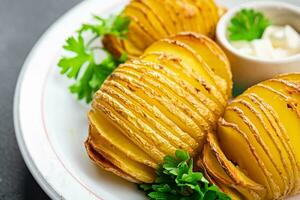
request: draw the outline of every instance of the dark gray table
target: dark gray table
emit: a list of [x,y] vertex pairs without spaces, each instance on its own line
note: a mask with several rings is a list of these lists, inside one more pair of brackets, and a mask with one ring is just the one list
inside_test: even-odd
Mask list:
[[44,31],[60,16],[81,0],[0,0],[0,96],[0,185],[0,200],[43,200],[48,198],[34,180],[24,163],[17,145],[14,132],[12,111],[14,91],[19,71],[28,53]]

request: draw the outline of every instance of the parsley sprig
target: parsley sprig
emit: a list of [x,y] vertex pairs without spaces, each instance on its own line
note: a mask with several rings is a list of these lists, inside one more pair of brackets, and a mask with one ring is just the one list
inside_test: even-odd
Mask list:
[[215,185],[210,184],[208,180],[205,178],[201,172],[193,172],[193,160],[186,151],[176,150],[175,157],[169,156],[164,157],[164,164],[156,171],[157,177],[154,184],[140,184],[138,187],[145,192],[150,200],[231,200],[228,196],[220,191]]
[[[95,24],[83,24],[75,36],[68,38],[63,48],[73,54],[73,56],[63,57],[59,60],[58,65],[61,69],[61,74],[65,74],[68,78],[76,80],[74,84],[70,86],[70,91],[77,95],[78,99],[84,99],[88,103],[91,101],[94,94],[105,80],[114,70],[117,66],[127,60],[127,55],[123,54],[118,58],[115,57],[108,52],[103,48],[99,46],[94,46],[95,41],[100,41],[101,37],[108,34],[116,36],[123,39],[126,38],[130,22],[129,18],[122,15],[115,16],[112,16],[106,19],[97,16],[93,16],[96,22]],[[95,57],[95,50],[101,50],[105,52],[107,56],[99,63],[97,63]],[[86,41],[84,38],[84,33],[89,31],[92,33],[92,37]]]
[[252,9],[243,9],[235,15],[231,20],[231,22],[228,28],[229,34],[229,39],[232,41],[246,40],[249,41],[256,39],[260,39],[262,36],[265,29],[271,24],[270,20],[263,15],[263,13],[256,11]]

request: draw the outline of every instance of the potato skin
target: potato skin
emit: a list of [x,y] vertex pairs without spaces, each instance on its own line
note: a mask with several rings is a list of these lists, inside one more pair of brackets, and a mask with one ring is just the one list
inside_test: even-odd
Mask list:
[[[224,110],[229,97],[227,86],[232,87],[229,80],[227,59],[223,53],[216,53],[217,45],[213,42],[202,42],[210,40],[205,36],[200,36],[193,32],[194,37],[187,37],[184,42],[194,41],[202,45],[200,50],[194,46],[183,43],[176,37],[162,39],[154,43],[138,58],[132,58],[117,68],[103,84],[94,97],[89,115],[90,130],[86,145],[87,151],[92,160],[100,167],[126,179],[136,182],[150,182],[154,176],[154,169],[161,164],[165,155],[173,155],[178,148],[186,151],[192,156],[198,156],[202,149],[208,133],[216,130],[217,122]],[[214,55],[213,58],[225,58],[217,60],[220,64],[219,68],[223,67],[222,71],[227,72],[223,77],[212,70],[214,64],[203,58],[204,54],[200,51],[207,51],[207,55]],[[180,55],[175,51],[179,48],[185,53]],[[192,56],[192,62],[188,55]]]
[[171,36],[183,32],[193,32],[202,34],[214,38],[216,26],[220,16],[219,12],[220,10],[216,5],[213,0],[177,0],[173,1],[169,0],[164,0],[160,1],[156,0],[131,0],[122,13],[124,16],[128,16],[131,20],[129,27],[128,37],[125,39],[120,39],[111,35],[106,35],[102,40],[104,47],[118,58],[123,53],[127,53],[131,57],[135,57],[140,56],[145,49],[152,43],[159,39]]
[[[228,105],[222,118],[220,119],[217,132],[208,134],[208,143],[206,147],[210,147],[217,160],[213,156],[207,149],[203,153],[199,163],[214,180],[217,184],[226,184],[232,187],[246,199],[281,199],[300,192],[299,183],[299,174],[300,170],[299,166],[300,154],[299,144],[300,138],[299,132],[300,128],[300,73],[293,73],[276,76],[272,79],[262,82],[250,88],[241,95],[235,99]],[[238,177],[237,169],[246,177],[242,179]],[[253,181],[264,189],[254,188]],[[227,165],[224,164],[226,160]]]

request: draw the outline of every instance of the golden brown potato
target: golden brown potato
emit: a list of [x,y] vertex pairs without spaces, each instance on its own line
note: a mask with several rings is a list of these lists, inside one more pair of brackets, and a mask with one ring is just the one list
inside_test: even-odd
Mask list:
[[[128,180],[134,180],[134,182],[152,182],[154,177],[154,171],[166,155],[173,155],[177,149],[186,150],[192,156],[198,155],[203,147],[207,133],[216,129],[217,121],[223,112],[229,97],[228,88],[232,87],[229,65],[225,54],[218,48],[216,44],[204,36],[188,33],[183,33],[171,38],[159,40],[151,45],[140,58],[132,59],[119,66],[104,83],[95,95],[89,115],[90,128],[89,137],[86,143],[90,156],[99,166],[112,172]],[[109,168],[104,165],[103,157],[110,164]],[[191,44],[190,41],[200,44],[201,48]],[[98,156],[101,161],[96,161]],[[215,63],[212,59],[218,59]]]
[[215,29],[221,12],[215,4],[213,0],[131,0],[129,4],[124,9],[122,13],[124,16],[128,16],[131,20],[129,27],[128,37],[124,39],[120,39],[114,36],[110,35],[105,36],[103,40],[104,47],[116,56],[120,56],[124,51],[131,57],[135,57],[141,55],[146,48],[152,43],[162,38],[174,35],[181,32],[194,32],[203,34],[213,38],[215,33]]
[[[208,134],[208,145],[205,146],[201,161],[202,165],[208,173],[217,183],[224,184],[233,188],[241,194],[245,199],[281,199],[294,194],[299,193],[299,172],[300,150],[299,145],[300,137],[299,133],[300,127],[300,73],[282,75],[258,84],[250,88],[241,95],[232,101],[225,110],[224,116],[219,122],[218,130],[216,134]],[[238,168],[242,174],[249,179],[237,179],[237,174],[233,171]],[[264,187],[266,193],[248,186],[254,186],[253,182]],[[224,164],[226,159],[228,159],[227,163],[234,163],[235,167],[230,168]],[[242,183],[235,180],[244,180]]]

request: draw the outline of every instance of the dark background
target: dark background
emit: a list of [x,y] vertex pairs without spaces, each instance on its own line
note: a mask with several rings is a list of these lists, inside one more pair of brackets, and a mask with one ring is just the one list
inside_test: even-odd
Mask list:
[[55,20],[81,0],[0,0],[0,200],[45,200],[49,199],[35,181],[28,170],[23,160],[16,142],[13,124],[13,116],[12,112],[14,91],[19,72],[26,57],[35,43],[43,33]]

